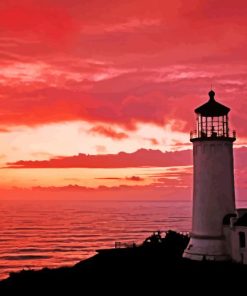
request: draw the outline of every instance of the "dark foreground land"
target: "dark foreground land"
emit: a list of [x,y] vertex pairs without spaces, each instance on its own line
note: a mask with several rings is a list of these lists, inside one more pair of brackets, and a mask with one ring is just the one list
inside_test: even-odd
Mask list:
[[213,293],[218,291],[222,296],[222,293],[230,292],[235,294],[239,290],[244,295],[246,294],[247,270],[247,266],[236,264],[229,262],[220,263],[214,262],[198,262],[187,260],[182,258],[182,254],[188,242],[188,237],[182,235],[170,230],[163,240],[158,236],[152,236],[148,239],[139,247],[119,249],[104,250],[98,254],[71,267],[52,269],[45,269],[38,271],[23,271],[11,274],[9,278],[0,282],[0,295],[50,295],[51,292],[56,295],[94,295],[96,291],[100,295],[108,295],[108,293],[134,295],[149,294],[154,295],[158,293],[161,295],[177,295],[177,293],[201,295],[207,292]]

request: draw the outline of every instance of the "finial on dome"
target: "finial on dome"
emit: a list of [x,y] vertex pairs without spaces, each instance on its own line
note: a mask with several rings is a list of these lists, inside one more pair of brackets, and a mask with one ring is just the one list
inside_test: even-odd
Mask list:
[[208,94],[210,98],[210,100],[214,100],[215,92],[211,89]]

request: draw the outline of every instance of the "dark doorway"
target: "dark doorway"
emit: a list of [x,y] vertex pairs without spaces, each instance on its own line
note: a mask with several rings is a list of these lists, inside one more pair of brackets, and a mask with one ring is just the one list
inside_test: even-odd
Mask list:
[[246,243],[245,238],[245,232],[239,232],[239,242],[240,248],[245,248]]

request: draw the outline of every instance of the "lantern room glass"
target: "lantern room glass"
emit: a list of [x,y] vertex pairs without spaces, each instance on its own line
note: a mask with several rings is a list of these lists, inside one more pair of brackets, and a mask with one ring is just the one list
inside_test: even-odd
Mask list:
[[229,137],[228,119],[228,115],[221,116],[217,116],[213,117],[205,116],[198,114],[197,121],[197,137],[200,138],[217,138],[222,137],[226,138]]

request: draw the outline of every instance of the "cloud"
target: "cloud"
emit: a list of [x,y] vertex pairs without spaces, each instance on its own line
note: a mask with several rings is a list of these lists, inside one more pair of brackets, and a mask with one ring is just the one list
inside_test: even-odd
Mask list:
[[145,179],[138,176],[132,176],[130,177],[121,178],[117,177],[109,177],[97,178],[95,179],[106,180],[124,180],[137,182],[140,181],[144,181]]
[[64,178],[65,182],[66,181],[78,182],[82,179],[78,178]]
[[121,152],[117,154],[96,155],[92,155],[80,154],[75,156],[61,157],[53,158],[49,160],[37,161],[19,161],[12,163],[8,163],[7,166],[9,168],[116,168],[139,167],[161,167],[181,165],[189,165],[192,163],[191,156],[191,151],[187,150],[176,152],[162,152],[158,150],[152,150],[140,149],[133,153],[129,153]]
[[120,140],[128,138],[128,135],[126,133],[122,132],[118,132],[111,128],[112,127],[103,126],[99,126],[99,125],[90,129],[89,132],[90,132],[106,136],[116,140]]
[[120,180],[123,178],[115,177],[99,177],[101,178],[96,178],[94,179],[105,180]]
[[157,139],[153,138],[144,138],[151,143],[153,145],[159,145],[159,143]]
[[[172,154],[151,150],[140,150],[134,153],[105,154],[114,146],[114,151],[133,151],[138,147],[148,147],[152,145],[159,145],[165,149],[182,147],[184,143],[181,135],[175,136],[179,132],[188,133],[196,123],[193,110],[208,99],[207,93],[212,83],[216,91],[216,98],[231,108],[230,117],[230,128],[237,128],[238,144],[246,143],[247,127],[246,123],[247,95],[247,67],[244,62],[247,57],[247,31],[246,4],[244,0],[227,1],[201,0],[182,1],[146,0],[120,1],[98,0],[83,1],[75,0],[54,0],[30,1],[0,0],[0,133],[5,146],[11,145],[3,150],[3,159],[7,159],[9,155],[14,155],[11,159],[29,159],[50,158],[45,161],[21,161],[9,163],[9,167],[28,168],[55,168],[84,167],[95,168],[150,167],[188,166],[192,164],[190,151]],[[77,121],[87,123],[92,127],[90,137],[95,139],[89,141],[89,135],[83,134],[88,147],[84,150],[78,145],[68,141],[78,136],[70,137],[71,129],[66,129],[65,125]],[[24,125],[32,128],[37,126],[48,127],[45,134],[56,139],[43,138],[50,148],[42,152],[42,137],[38,140],[34,137],[23,137],[10,131]],[[236,175],[238,184],[244,187],[245,165],[247,156],[244,150],[236,150]],[[174,186],[175,182],[186,187],[178,172],[169,171],[166,175],[156,177],[157,186]],[[58,123],[63,127],[62,141],[52,133],[48,126],[53,123]],[[91,151],[91,147],[103,156],[81,154],[68,157],[53,157],[50,153],[49,149],[56,155],[73,155],[80,151]],[[154,124],[170,135],[169,142],[153,131]],[[64,150],[54,149],[54,145],[63,146]],[[144,126],[149,128],[144,129],[147,133],[138,133]],[[190,178],[190,174],[184,171],[184,178]],[[78,146],[78,150],[67,149],[72,146]],[[18,151],[14,154],[13,147]]]
[[112,187],[101,186],[97,188],[89,188],[81,186],[69,185],[70,186],[58,187],[41,187],[37,186],[30,189],[14,188],[7,190],[0,189],[1,195],[6,196],[10,200],[17,200],[21,199],[30,200],[66,200],[69,198],[75,200],[145,200],[190,200],[190,188],[185,188],[181,187],[175,188],[170,188],[166,187],[149,185],[150,186],[128,186],[124,185]]
[[6,128],[2,127],[0,127],[0,133],[8,133],[10,130]]
[[[144,167],[141,176],[137,175],[118,177],[111,176],[96,178],[103,181],[102,184],[104,184],[104,180],[115,181],[114,186],[106,186],[102,185],[95,187],[89,187],[77,185],[80,180],[79,178],[66,178],[66,181],[73,182],[73,185],[59,186],[36,186],[31,189],[12,188],[12,190],[3,192],[3,196],[10,198],[33,198],[35,191],[35,198],[50,199],[68,198],[83,199],[125,199],[129,200],[134,199],[147,199],[190,200],[192,195],[193,173],[192,163],[190,157],[192,151],[181,151],[165,153],[155,150],[143,150],[133,153],[121,153],[114,155],[105,155],[105,160],[109,161],[112,160],[111,167],[145,166],[151,166],[151,169],[148,170]],[[241,200],[245,198],[247,190],[246,186],[247,162],[247,147],[234,148],[235,172],[235,178],[236,196],[237,200]],[[99,161],[99,155],[89,155],[89,159],[94,162],[90,167],[95,167],[95,158]],[[118,181],[130,181],[124,185],[119,185]],[[148,184],[141,183],[147,179],[152,181]],[[154,168],[162,166],[162,171],[158,171]],[[26,166],[31,168],[36,166]],[[142,157],[146,154],[146,158]],[[155,156],[159,157],[156,160]],[[187,156],[187,161],[184,160]]]
[[69,41],[66,37],[73,35],[73,30],[77,31],[76,21],[68,12],[64,7],[56,5],[49,5],[45,4],[35,5],[30,1],[23,0],[21,3],[15,3],[14,6],[11,0],[9,4],[4,1],[1,2],[0,23],[1,28],[12,36],[18,37],[25,36],[37,38],[38,36],[42,40],[50,43],[54,43],[54,41]]
[[[140,167],[161,167],[192,166],[192,150],[187,150],[168,152],[163,152],[159,150],[145,149],[140,149],[132,153],[121,152],[117,154],[104,154],[98,155],[80,154],[75,156],[71,156],[51,158],[50,160],[30,161],[19,161],[11,163],[7,163],[8,168],[84,168],[117,168]],[[235,169],[241,169],[247,166],[247,147],[234,148],[235,162]],[[175,171],[171,168],[171,174],[177,175]],[[129,178],[135,179],[135,175]]]
[[138,181],[142,181],[145,179],[138,176],[132,176],[130,177],[126,177],[125,179],[129,181],[140,182]]
[[[115,124],[131,130],[140,122],[162,125],[173,120],[184,122],[173,128],[187,130],[193,123],[193,108],[207,98],[207,92],[212,82],[224,101],[232,107],[233,122],[235,126],[239,126],[239,135],[246,136],[246,116],[242,111],[246,106],[244,98],[247,94],[247,68],[241,61],[246,59],[246,19],[243,14],[245,3],[241,0],[233,3],[229,1],[212,13],[212,7],[219,7],[217,1],[200,1],[192,0],[189,4],[179,0],[169,3],[159,0],[154,2],[138,0],[126,3],[99,0],[85,1],[43,1],[37,5],[30,1],[24,0],[17,4],[11,1],[1,1],[0,18],[1,33],[0,38],[0,105],[1,111],[0,122],[6,126],[24,124],[29,126],[63,121],[86,120],[94,123]],[[101,131],[110,135],[109,131]]]

